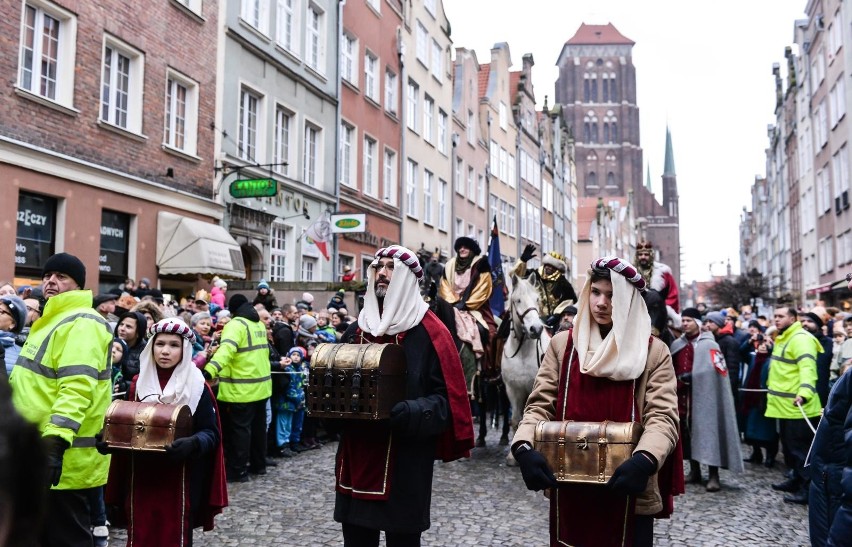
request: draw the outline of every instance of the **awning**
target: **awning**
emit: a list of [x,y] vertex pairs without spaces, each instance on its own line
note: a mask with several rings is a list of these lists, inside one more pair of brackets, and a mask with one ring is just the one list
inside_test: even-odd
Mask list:
[[160,275],[202,274],[241,279],[245,279],[245,269],[240,246],[222,226],[209,223],[160,210],[158,214],[157,262]]

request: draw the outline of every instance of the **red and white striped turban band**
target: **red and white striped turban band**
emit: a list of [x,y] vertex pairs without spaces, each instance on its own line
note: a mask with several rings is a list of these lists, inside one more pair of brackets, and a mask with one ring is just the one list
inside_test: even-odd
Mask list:
[[645,280],[629,262],[617,257],[602,257],[592,262],[591,267],[594,269],[609,269],[624,276],[635,288],[641,292],[646,290],[647,286]]
[[195,339],[195,336],[192,330],[186,323],[179,319],[175,318],[166,318],[152,325],[148,328],[149,336],[152,337],[159,333],[178,334],[193,343]]
[[398,260],[410,268],[418,280],[421,280],[423,276],[423,270],[415,253],[409,249],[398,245],[392,245],[387,247],[379,249],[375,255],[376,259],[383,257],[390,257]]

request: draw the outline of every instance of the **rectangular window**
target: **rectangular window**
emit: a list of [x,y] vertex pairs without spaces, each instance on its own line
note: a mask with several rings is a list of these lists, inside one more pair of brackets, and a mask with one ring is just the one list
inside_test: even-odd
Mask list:
[[464,224],[465,224],[463,219],[457,217],[455,220],[455,229],[456,237],[462,236],[464,228]]
[[466,126],[467,139],[470,144],[475,144],[476,140],[476,132],[474,123],[474,115],[472,111],[468,110],[467,117],[467,128]]
[[442,81],[443,65],[443,53],[440,44],[436,41],[432,39],[432,50],[431,69],[431,73],[438,81]]
[[19,87],[29,92],[70,107],[73,98],[74,66],[76,39],[76,19],[71,13],[50,4],[40,2],[24,3],[20,51],[20,60],[18,82]]
[[287,259],[287,248],[288,228],[282,223],[278,222],[274,222],[271,227],[270,242],[270,281],[285,281],[286,277]]
[[384,156],[384,175],[383,198],[384,202],[395,206],[396,204],[395,194],[397,186],[397,172],[396,153],[388,149],[385,149]]
[[433,224],[433,182],[434,176],[429,170],[424,170],[423,183],[423,222],[427,224]]
[[276,42],[289,52],[299,55],[300,37],[300,17],[301,11],[300,4],[301,0],[278,0],[277,7]]
[[103,60],[101,88],[101,120],[108,123],[136,133],[141,133],[142,90],[144,67],[144,57],[142,53],[135,49],[107,36],[105,42]]
[[199,87],[197,83],[182,75],[169,70],[167,76],[165,110],[164,145],[176,149],[194,156],[197,152],[197,135]]
[[301,281],[315,281],[315,273],[317,262],[317,260],[313,258],[303,257],[302,260],[301,277]]
[[469,166],[467,172],[467,198],[469,201],[474,202],[476,194],[475,193],[475,171],[473,167]]
[[398,102],[397,79],[397,75],[387,70],[385,80],[385,109],[392,114],[396,115],[398,111]]
[[258,116],[260,97],[245,88],[242,88],[240,99],[240,113],[238,139],[238,156],[243,159],[257,164],[257,152]]
[[377,153],[377,142],[373,139],[369,137],[364,137],[363,166],[363,193],[369,196],[377,197],[378,183],[378,164],[376,155]]
[[508,233],[508,203],[501,199],[499,202],[500,211],[499,212],[499,227],[501,232]]
[[358,44],[357,39],[348,35],[344,35],[341,47],[341,78],[351,83],[356,86],[358,85],[357,74],[358,74],[357,65]]
[[321,74],[325,72],[324,64],[325,60],[325,13],[312,3],[308,8],[307,43],[307,60],[308,66]]
[[424,65],[428,67],[429,63],[428,54],[429,56],[428,45],[428,33],[424,25],[418,21],[416,28],[416,58]]
[[455,171],[455,189],[456,193],[463,196],[464,194],[464,185],[462,177],[463,169],[463,160],[460,158],[456,158]]
[[57,211],[57,200],[53,198],[21,191],[18,194],[17,225],[15,248],[15,275],[23,277],[40,277],[45,263],[55,250],[55,227]]
[[433,142],[433,127],[434,105],[434,101],[427,95],[424,100],[423,115],[423,138],[428,142]]
[[516,231],[516,208],[512,205],[508,205],[508,234],[515,237]]
[[367,4],[372,8],[378,12],[380,12],[381,2],[380,0],[367,0]]
[[447,196],[448,186],[447,182],[443,180],[439,180],[438,209],[438,228],[445,231],[447,228]]
[[502,130],[506,131],[508,127],[507,124],[508,123],[507,108],[505,103],[501,101],[499,104],[499,125]]
[[448,116],[444,111],[439,109],[438,125],[437,140],[438,140],[437,145],[438,151],[444,154],[447,154],[447,134]]
[[[509,186],[514,188],[516,185],[516,162],[514,154],[508,154],[508,161],[507,168],[508,182]],[[536,185],[537,189],[539,187]]]
[[406,166],[406,214],[414,217],[417,213],[417,171],[418,167],[416,163],[409,159]]
[[489,223],[493,222],[497,218],[498,210],[498,200],[495,195],[491,194],[489,197],[489,220],[488,218]]
[[276,110],[274,130],[273,155],[274,170],[281,175],[290,176],[291,151],[292,147],[291,139],[292,135],[292,127],[294,116],[292,112],[279,105],[277,105]]
[[499,146],[493,139],[490,143],[489,168],[491,175],[499,178]]
[[504,182],[508,182],[508,155],[507,150],[501,147],[499,151],[499,179]]
[[408,84],[406,122],[408,128],[416,132],[417,131],[418,117],[418,109],[417,109],[419,98],[419,86],[411,81],[410,80]]
[[479,207],[484,209],[485,205],[485,182],[483,174],[479,174],[477,181],[477,203]]
[[128,259],[130,220],[130,215],[123,213],[102,209],[101,216],[100,239],[98,278],[99,285],[114,285],[124,281],[128,273]]
[[315,187],[317,187],[320,180],[319,170],[321,165],[321,160],[320,156],[321,150],[320,143],[321,133],[321,129],[313,125],[305,123],[305,139],[304,148],[305,152],[304,169],[304,180],[305,184]]
[[266,35],[268,31],[267,27],[269,17],[268,14],[268,4],[269,0],[242,0],[242,10],[241,15],[242,19]]
[[340,142],[341,151],[340,154],[340,180],[341,184],[354,188],[356,179],[355,164],[353,160],[355,152],[355,128],[345,123],[341,123]]
[[436,1],[434,0],[424,0],[424,6],[429,13],[434,17],[436,16]]
[[529,238],[528,223],[527,204],[527,200],[522,198],[521,203],[521,211],[520,209],[521,217],[521,223],[520,236],[523,238]]
[[379,59],[367,51],[364,58],[364,71],[365,77],[364,88],[364,92],[366,96],[376,102],[379,102],[379,92],[378,73]]

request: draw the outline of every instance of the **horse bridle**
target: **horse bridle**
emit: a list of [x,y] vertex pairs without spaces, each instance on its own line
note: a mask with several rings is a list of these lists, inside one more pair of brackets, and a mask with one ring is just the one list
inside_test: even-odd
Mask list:
[[[522,328],[520,333],[519,342],[514,354],[509,357],[514,358],[519,352],[526,338],[526,330]],[[522,325],[524,318],[530,311],[537,311],[536,306],[531,306],[518,315],[518,319]],[[516,312],[513,304],[510,304],[511,312],[514,317]],[[510,330],[514,331],[514,319],[510,326]],[[539,355],[539,347],[538,341],[536,341],[537,351],[537,355]],[[538,360],[540,367],[540,357]]]

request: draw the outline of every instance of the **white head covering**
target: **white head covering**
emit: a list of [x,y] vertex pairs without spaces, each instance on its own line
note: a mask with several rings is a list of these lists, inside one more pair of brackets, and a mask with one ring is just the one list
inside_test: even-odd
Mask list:
[[[147,402],[157,402],[167,404],[187,404],[194,415],[205,386],[205,382],[201,372],[192,361],[192,340],[194,336],[191,330],[180,318],[168,318],[160,321],[149,328],[150,337],[140,356],[140,371],[136,389],[136,400]],[[161,389],[156,369],[156,365],[153,355],[153,346],[157,337],[161,333],[177,334],[183,337],[182,360],[174,369],[172,374],[165,387]]]
[[[378,250],[367,272],[367,290],[364,300],[364,307],[357,318],[360,329],[374,336],[393,335],[409,330],[421,322],[428,309],[428,305],[420,295],[418,281],[422,274],[422,270],[414,252],[402,246],[395,245]],[[381,257],[392,257],[394,261],[394,271],[380,312],[374,285],[376,274],[373,267]]]
[[[605,338],[601,339],[600,330],[591,315],[590,306],[591,276],[588,277],[582,289],[577,306],[578,312],[574,322],[573,338],[582,373],[597,377],[604,377],[616,381],[637,379],[644,371],[648,353],[649,339],[651,335],[651,321],[645,302],[635,284],[624,275],[628,272],[632,274],[636,270],[614,268],[605,264],[612,263],[614,258],[608,257],[603,265],[613,270],[610,276],[613,288],[612,309],[613,326]],[[593,268],[603,260],[593,262]],[[630,265],[622,260],[621,264]]]

